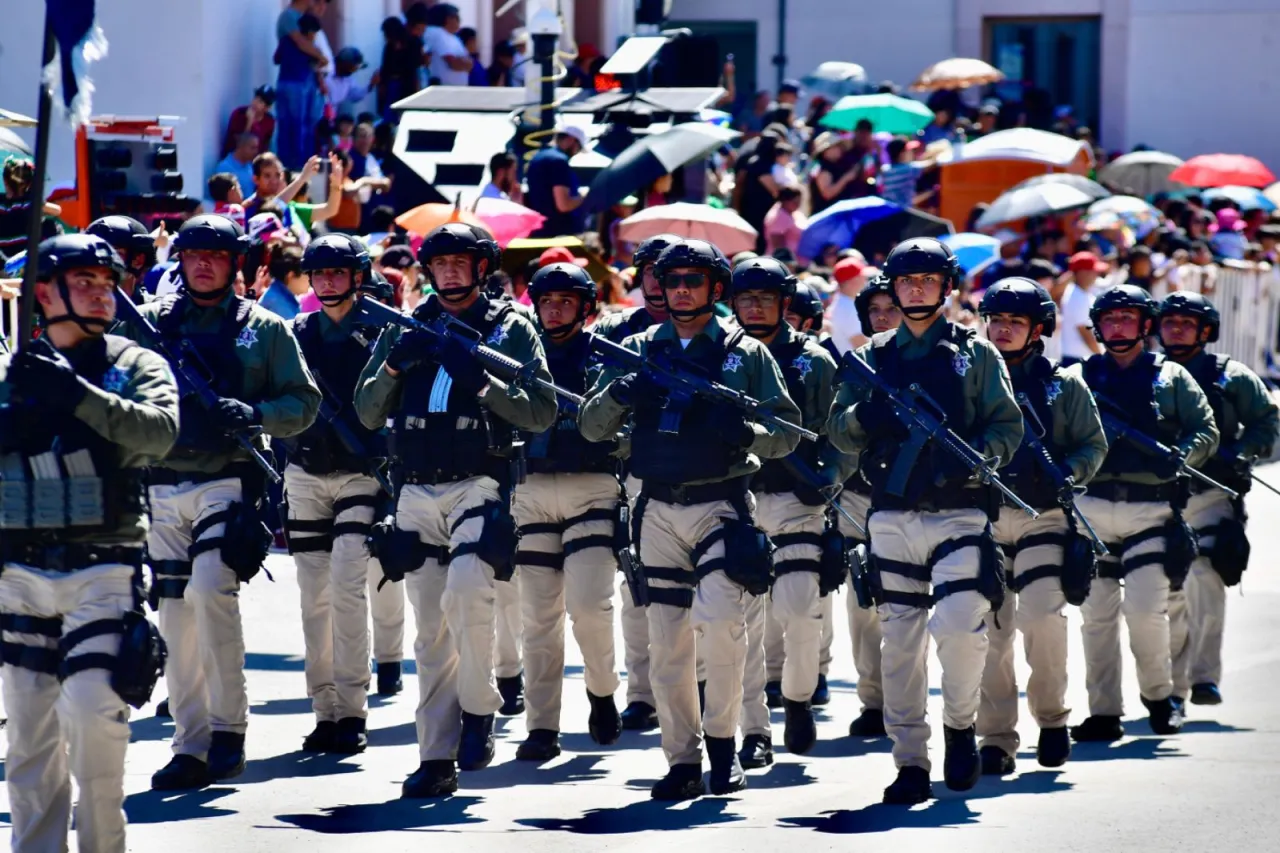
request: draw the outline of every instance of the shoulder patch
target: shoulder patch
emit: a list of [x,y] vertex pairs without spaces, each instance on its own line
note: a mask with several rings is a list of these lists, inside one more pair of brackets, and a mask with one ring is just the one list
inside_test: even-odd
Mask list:
[[113,365],[104,373],[102,384],[102,389],[108,393],[117,394],[121,393],[127,385],[129,380],[129,373],[118,366]]
[[964,377],[972,366],[972,357],[969,353],[959,352],[952,358],[952,366],[958,376]]
[[812,371],[812,356],[801,354],[794,359],[791,365],[797,372],[801,379],[805,379]]
[[1046,399],[1049,404],[1053,404],[1062,394],[1062,382],[1056,378],[1045,382]]
[[742,356],[738,353],[728,353],[722,366],[722,370],[727,372],[734,373],[742,366]]
[[492,346],[500,346],[508,336],[508,331],[504,324],[498,324],[492,331],[486,340],[486,344]]
[[242,347],[248,349],[255,345],[258,341],[256,330],[249,326],[245,326],[240,332],[236,339],[235,344],[237,348]]

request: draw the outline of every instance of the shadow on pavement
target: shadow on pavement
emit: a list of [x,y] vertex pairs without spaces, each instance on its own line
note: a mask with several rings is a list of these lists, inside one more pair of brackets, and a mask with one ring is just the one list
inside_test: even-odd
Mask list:
[[163,741],[171,739],[174,733],[174,724],[170,718],[152,717],[139,718],[130,720],[130,742],[151,741]]
[[774,763],[765,772],[758,775],[748,774],[748,789],[769,789],[797,787],[816,783],[816,779],[808,775],[806,765],[795,763]]
[[219,786],[190,791],[145,791],[126,796],[124,807],[128,822],[132,824],[152,824],[233,815],[238,813],[234,810],[208,806],[210,802],[235,792],[235,787]]
[[362,768],[356,763],[343,763],[354,756],[331,754],[310,753],[297,751],[267,758],[249,760],[243,774],[235,778],[234,784],[253,783],[292,778],[303,778],[359,772]]
[[824,758],[831,758],[852,757],[880,753],[890,753],[892,748],[892,742],[888,737],[870,738],[854,738],[846,736],[833,739],[819,738],[811,751],[803,757]]
[[417,745],[416,722],[412,721],[387,727],[372,729],[367,732],[370,747]]
[[1073,743],[1071,761],[1140,760],[1150,760],[1164,758],[1186,757],[1186,754],[1174,745],[1166,745],[1166,738],[1147,736],[1128,739],[1113,744],[1097,743]]
[[941,798],[929,801],[925,806],[908,808],[877,803],[855,810],[828,811],[816,816],[779,818],[781,826],[811,829],[819,832],[837,834],[867,834],[906,828],[943,828],[977,824],[979,815],[967,805],[972,800],[991,798],[1012,794],[1046,794],[1069,790],[1074,786],[1060,780],[1061,770],[1025,773],[1006,781],[984,779],[971,791],[961,793],[951,792],[939,781],[933,782],[934,793]]
[[456,796],[438,800],[413,800],[393,799],[388,802],[338,806],[322,809],[321,813],[276,815],[276,819],[299,828],[323,834],[355,834],[394,831],[419,830],[481,822],[480,818],[467,814],[467,809],[481,802],[481,798]]
[[607,774],[604,769],[595,767],[603,757],[596,755],[575,755],[568,759],[557,764],[549,762],[545,765],[534,762],[514,760],[476,772],[464,772],[459,774],[459,788],[466,790],[504,789],[520,785],[547,785],[586,782],[604,778]]
[[624,731],[618,741],[610,745],[604,746],[597,744],[586,732],[569,732],[561,734],[561,745],[565,750],[580,753],[609,753],[630,750],[646,750],[658,747],[660,740],[659,730],[655,729],[649,732]]
[[720,798],[703,798],[687,803],[666,803],[647,800],[622,807],[591,810],[576,818],[532,818],[516,820],[517,824],[537,829],[564,831],[583,834],[622,834],[649,831],[673,831],[740,821],[744,817],[724,812],[731,800]]
[[303,657],[299,655],[255,652],[247,652],[245,656],[245,669],[250,670],[304,672],[305,666]]
[[313,706],[311,699],[306,697],[287,698],[273,699],[251,705],[250,713],[256,715],[311,715]]
[[1241,727],[1220,723],[1216,721],[1195,719],[1184,722],[1181,733],[1244,733],[1255,732],[1257,729]]

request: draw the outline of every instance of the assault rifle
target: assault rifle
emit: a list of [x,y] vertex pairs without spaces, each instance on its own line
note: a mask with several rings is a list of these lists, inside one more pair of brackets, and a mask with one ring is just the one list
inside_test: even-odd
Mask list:
[[[141,314],[131,299],[118,287],[116,291],[118,313],[123,320],[146,331],[152,341],[153,349],[168,361],[178,380],[180,393],[184,396],[194,394],[205,409],[211,411],[220,399],[203,376],[213,374],[195,347],[185,338],[177,338],[176,349],[169,344],[154,325]],[[282,477],[274,468],[271,463],[253,443],[252,439],[259,431],[259,427],[234,432],[229,434],[263,471],[272,483],[279,483]]]
[[337,408],[329,401],[338,399],[319,372],[312,373],[321,391],[322,397],[317,418],[328,425],[346,452],[357,459],[366,460],[369,466],[368,473],[377,483],[384,493],[394,499],[395,495],[393,487],[382,468],[383,459],[369,456],[369,452],[356,434],[342,417],[339,410],[342,404]]
[[978,481],[995,487],[1016,506],[1035,519],[1040,514],[1005,485],[996,472],[998,459],[986,459],[946,425],[946,416],[940,406],[916,383],[900,391],[889,387],[869,364],[851,350],[841,360],[839,377],[861,388],[881,393],[888,401],[896,417],[908,429],[908,438],[900,446],[886,484],[886,492],[899,499],[905,495],[908,480],[920,454],[930,441],[935,441],[964,464]]

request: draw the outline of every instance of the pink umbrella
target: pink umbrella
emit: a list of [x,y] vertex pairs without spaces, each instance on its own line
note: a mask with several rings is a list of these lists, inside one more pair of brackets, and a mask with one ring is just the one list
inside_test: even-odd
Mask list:
[[474,213],[486,226],[500,246],[505,248],[510,241],[527,237],[545,222],[545,216],[529,208],[509,200],[489,197],[483,197],[478,199],[474,207]]
[[661,233],[671,233],[684,238],[705,240],[716,245],[728,256],[755,248],[757,231],[733,210],[713,208],[708,205],[680,202],[643,209],[621,221],[619,228],[619,238],[634,244]]

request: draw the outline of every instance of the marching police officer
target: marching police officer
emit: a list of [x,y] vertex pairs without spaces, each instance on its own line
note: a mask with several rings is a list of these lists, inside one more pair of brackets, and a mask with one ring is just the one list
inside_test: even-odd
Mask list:
[[[840,386],[827,428],[831,442],[844,451],[860,454],[859,466],[873,487],[868,525],[875,591],[883,631],[884,723],[893,741],[898,777],[885,791],[885,803],[915,804],[932,796],[929,775],[926,660],[926,621],[942,664],[946,753],[943,778],[951,790],[969,790],[981,775],[974,730],[987,643],[983,617],[1003,592],[990,524],[998,509],[994,490],[971,479],[972,471],[937,442],[927,442],[914,462],[902,498],[890,494],[888,479],[909,432],[880,394],[866,394],[849,382]],[[1007,463],[1022,437],[1022,421],[1005,366],[994,346],[942,316],[946,296],[959,285],[961,272],[949,248],[932,238],[914,238],[900,243],[889,254],[883,267],[904,320],[895,333],[880,333],[858,350],[890,388],[920,387],[936,402],[951,428],[969,440],[981,454]]]
[[[578,430],[576,410],[562,410],[553,428],[527,438],[529,477],[514,491],[513,512],[522,539],[513,561],[521,573],[528,738],[517,749],[517,759],[544,761],[559,755],[560,709],[564,667],[564,632],[566,611],[584,659],[584,678],[591,709],[587,728],[594,742],[605,745],[616,742],[622,726],[613,696],[619,684],[614,655],[613,598],[618,567],[615,552],[621,486],[616,478],[617,442],[588,442]],[[538,270],[529,286],[551,372],[557,383],[578,394],[585,391],[591,366],[590,335],[581,331],[586,317],[595,311],[596,285],[582,268],[570,263],[555,263]]]
[[[841,481],[843,454],[825,442],[800,445],[791,464],[799,464],[813,480],[800,480],[785,461],[768,460],[751,480],[756,502],[756,518],[773,542],[775,581],[770,596],[762,603],[768,612],[765,621],[776,620],[782,641],[780,693],[785,714],[784,743],[791,754],[805,754],[813,748],[817,735],[810,704],[820,679],[819,668],[822,625],[821,599],[830,597],[847,575],[842,538],[833,559],[825,559],[823,535],[827,528],[827,496],[821,488]],[[804,426],[820,432],[829,413],[834,392],[835,360],[811,337],[793,330],[783,319],[796,289],[795,278],[785,266],[773,258],[755,258],[740,263],[733,269],[730,290],[736,321],[748,335],[766,346],[781,370],[790,397],[801,410]],[[755,751],[769,748],[758,733],[747,732],[743,747],[745,763],[760,766]],[[746,696],[758,703],[761,696]]]
[[[746,592],[765,592],[771,567],[767,541],[752,524],[748,478],[760,468],[758,459],[782,457],[795,447],[795,437],[779,428],[755,423],[737,408],[703,399],[669,395],[648,371],[633,372],[609,363],[592,389],[579,417],[583,434],[592,441],[612,440],[626,417],[631,416],[631,473],[643,483],[632,523],[648,583],[651,674],[670,772],[651,789],[655,800],[683,800],[703,795],[701,733],[705,728],[712,794],[722,795],[741,789],[746,783],[733,748],[744,686]],[[667,247],[654,265],[669,314],[668,321],[627,339],[626,346],[642,355],[667,359],[764,402],[771,414],[795,422],[800,412],[787,396],[782,376],[766,348],[740,330],[729,331],[713,316],[715,303],[731,279],[728,260],[715,246],[697,239]],[[699,714],[694,631],[707,672],[705,717]]]
[[[874,606],[863,607],[859,603],[857,594],[851,589],[846,597],[846,604],[854,664],[858,677],[856,690],[863,709],[851,722],[848,730],[851,737],[869,738],[886,736],[883,711],[884,705],[881,648],[883,638],[879,614]],[[867,337],[896,329],[901,323],[902,314],[896,303],[888,279],[881,275],[870,279],[854,298],[855,312],[859,319],[863,335]],[[841,506],[866,529],[866,520],[870,506],[872,488],[856,465],[846,480],[839,499]],[[861,545],[865,549],[867,542],[855,528],[846,532],[847,545],[851,550]],[[838,517],[843,529],[853,527],[842,517]],[[838,351],[830,349],[838,358]]]
[[[1092,522],[1111,553],[1103,558],[1082,611],[1090,716],[1070,731],[1074,740],[1104,742],[1122,738],[1120,616],[1125,615],[1143,701],[1154,733],[1164,735],[1180,731],[1184,710],[1173,693],[1168,606],[1170,587],[1182,587],[1195,546],[1180,514],[1187,500],[1182,465],[1203,466],[1218,445],[1218,433],[1207,398],[1184,367],[1146,349],[1146,337],[1152,333],[1157,307],[1145,290],[1133,285],[1118,285],[1098,294],[1090,312],[1096,336],[1107,351],[1070,370],[1079,371],[1097,400],[1110,445],[1104,464],[1076,505]],[[1117,436],[1107,419],[1118,418],[1130,428],[1177,451],[1169,458],[1144,454],[1133,440]]]
[[[1159,305],[1158,332],[1165,355],[1187,369],[1208,399],[1220,437],[1220,450],[1201,467],[1206,474],[1243,495],[1252,486],[1248,468],[1254,459],[1268,457],[1280,431],[1280,419],[1275,402],[1257,375],[1238,361],[1221,354],[1207,353],[1205,346],[1218,340],[1220,320],[1216,307],[1201,294],[1176,291]],[[1233,500],[1225,492],[1193,480],[1185,518],[1199,540],[1200,550],[1181,593],[1171,593],[1169,604],[1174,695],[1185,700],[1188,694],[1194,704],[1213,705],[1220,704],[1221,654],[1227,587],[1238,584],[1248,561],[1249,545],[1245,532],[1243,497]]]
[[[158,601],[160,628],[170,651],[166,675],[170,710],[175,721],[174,758],[151,778],[156,791],[195,788],[238,775],[244,769],[248,706],[244,668],[245,650],[238,589],[258,571],[265,556],[258,506],[266,489],[262,473],[232,436],[259,432],[281,439],[300,433],[314,421],[321,398],[292,333],[281,318],[234,294],[231,288],[247,242],[238,224],[223,215],[200,215],[187,220],[174,239],[183,285],[178,292],[139,307],[139,312],[157,328],[162,340],[152,342],[148,331],[123,323],[122,332],[143,344],[161,344],[174,354],[191,347],[208,370],[202,377],[219,399],[208,409],[191,387],[183,387],[181,431],[173,451],[148,475],[152,522],[146,549],[154,575],[152,594]],[[267,446],[261,434],[255,441],[260,450]]]
[[1014,625],[1022,632],[1031,675],[1027,685],[1028,705],[1040,728],[1036,757],[1043,767],[1061,766],[1071,754],[1067,728],[1067,629],[1065,588],[1072,590],[1072,599],[1079,602],[1087,592],[1094,565],[1092,543],[1084,539],[1064,501],[1074,500],[1074,488],[1085,485],[1103,462],[1108,446],[1094,401],[1083,381],[1043,356],[1043,338],[1055,333],[1057,309],[1047,290],[1028,278],[1005,278],[986,290],[978,311],[987,324],[987,337],[1004,356],[1025,421],[1024,441],[1001,474],[1008,486],[1041,514],[1034,520],[1016,506],[1003,506],[994,528],[996,541],[1003,549],[1009,591],[1000,612],[987,615],[988,648],[977,725],[984,774],[1003,775],[1014,772],[1017,746],[1018,688],[1014,672]]
[[[493,377],[474,359],[465,341],[451,333],[445,339],[424,330],[385,329],[358,383],[354,407],[365,426],[374,430],[392,418],[393,459],[399,491],[394,527],[410,542],[406,586],[417,620],[416,659],[421,700],[416,716],[421,765],[404,783],[403,796],[410,798],[447,796],[457,790],[457,769],[479,770],[492,761],[494,716],[504,702],[494,683],[495,583],[509,582],[516,537],[507,502],[516,472],[514,430],[541,432],[555,423],[556,403],[551,392]],[[550,380],[536,327],[503,301],[492,302],[478,290],[488,270],[489,251],[471,227],[452,222],[436,229],[423,241],[418,256],[436,292],[414,311],[415,319],[438,324],[446,314],[472,328],[484,343],[523,364],[536,363],[538,375]],[[389,557],[379,551],[385,572]]]
[[822,329],[824,321],[825,311],[822,301],[817,292],[810,285],[803,281],[797,281],[794,295],[789,304],[785,317],[786,321],[796,331],[810,335],[816,339],[821,339],[823,335]]
[[125,272],[121,279],[120,289],[136,303],[142,304],[150,295],[138,289],[143,278],[156,261],[154,239],[142,223],[131,217],[123,215],[110,215],[95,220],[85,229],[85,233],[100,237],[113,247],[124,262]]
[[[621,619],[627,680],[627,705],[621,715],[624,729],[646,731],[659,725],[650,679],[649,634],[647,611],[632,601],[631,596],[624,591],[622,595]],[[662,251],[681,240],[674,234],[659,234],[640,242],[633,255],[633,261],[645,304],[625,311],[601,314],[589,330],[620,345],[626,338],[667,320],[667,310],[661,286],[654,273],[654,266]],[[639,492],[639,481],[628,474],[624,480],[628,496],[633,503]]]
[[[79,787],[74,816],[82,851],[125,851],[124,764],[129,735],[127,703],[140,707],[148,700],[162,661],[139,659],[138,628],[148,641],[154,631],[141,614],[141,561],[146,530],[145,467],[165,456],[178,434],[178,390],[165,360],[123,338],[104,334],[116,314],[116,288],[126,269],[110,245],[95,235],[65,235],[46,240],[39,246],[36,301],[45,319],[45,339],[0,358],[0,465],[4,481],[0,512],[4,533],[0,546],[0,628],[3,632],[3,689],[8,716],[5,773],[10,803],[13,850],[65,850],[72,816],[71,776]],[[146,680],[117,693],[130,669]]]
[[284,471],[287,513],[285,528],[289,550],[295,561],[301,596],[307,689],[317,721],[314,730],[304,739],[303,750],[314,752],[359,753],[366,747],[367,691],[371,675],[369,667],[369,601],[367,593],[369,555],[365,545],[382,494],[369,466],[384,456],[377,431],[366,429],[350,411],[356,382],[371,353],[375,334],[360,323],[357,307],[367,254],[346,235],[328,235],[310,242],[300,264],[322,306],[321,311],[299,314],[292,322],[294,335],[325,399],[320,418],[302,434],[289,440],[290,463]]

